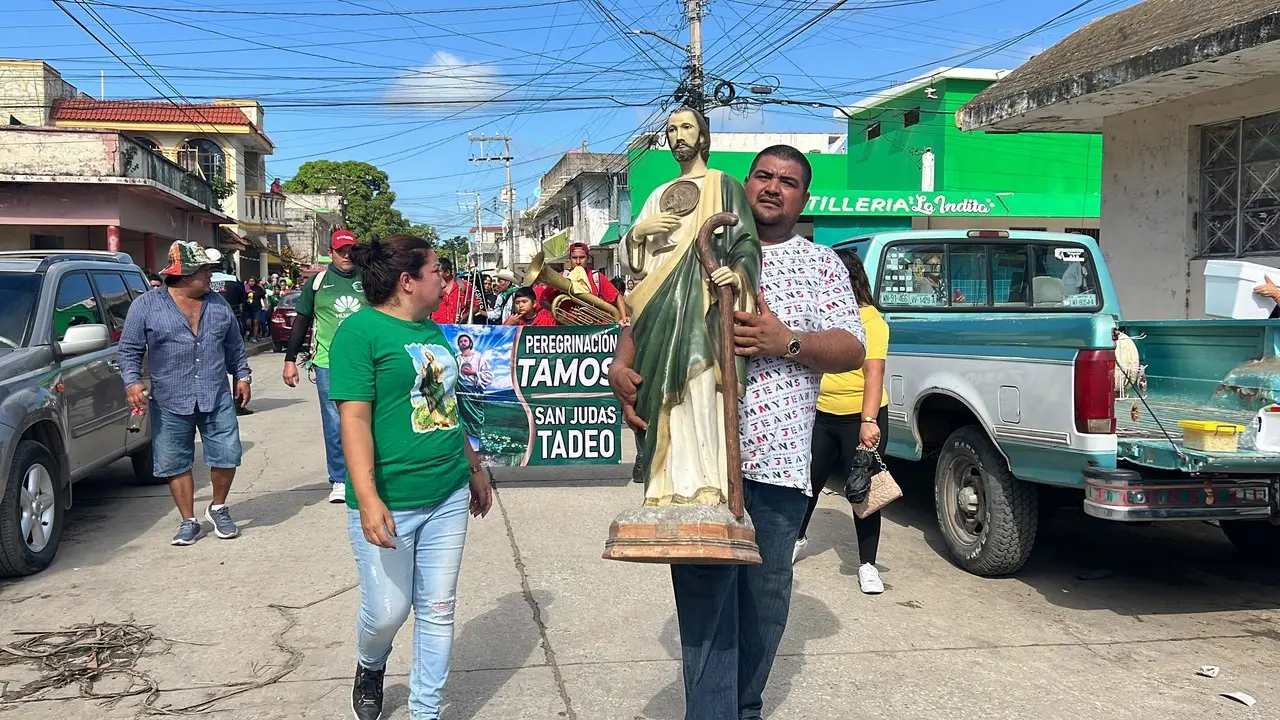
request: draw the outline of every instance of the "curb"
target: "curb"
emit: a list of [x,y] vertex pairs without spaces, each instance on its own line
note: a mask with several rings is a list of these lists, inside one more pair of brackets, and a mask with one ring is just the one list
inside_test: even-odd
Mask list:
[[245,348],[247,357],[252,357],[267,352],[273,351],[273,342],[269,340],[252,343],[245,342]]

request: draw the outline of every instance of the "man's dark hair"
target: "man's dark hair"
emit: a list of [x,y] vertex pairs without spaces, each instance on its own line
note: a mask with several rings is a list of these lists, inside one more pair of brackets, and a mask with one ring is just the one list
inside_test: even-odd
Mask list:
[[453,274],[454,270],[454,266],[451,259],[442,256],[439,260],[442,272]]
[[162,281],[161,276],[153,272],[147,272],[146,275],[148,282],[153,282]]
[[535,302],[537,299],[536,294],[532,288],[527,286],[518,287],[513,294],[513,299],[525,298]]
[[780,160],[794,162],[800,165],[803,171],[803,190],[808,191],[812,180],[812,167],[806,156],[800,151],[792,146],[779,144],[769,147],[759,152],[753,160],[748,173],[748,177],[753,174],[760,160],[765,157],[772,157]]

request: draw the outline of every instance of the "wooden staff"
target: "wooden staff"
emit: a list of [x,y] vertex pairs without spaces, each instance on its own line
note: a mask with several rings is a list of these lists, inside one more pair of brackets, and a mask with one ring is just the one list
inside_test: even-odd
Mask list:
[[[718,358],[720,367],[728,477],[728,501],[730,510],[734,518],[740,520],[744,515],[739,424],[739,396],[734,339],[734,295],[732,286],[717,286],[717,297],[720,308],[721,345]],[[699,231],[695,243],[698,258],[709,276],[721,267],[711,251],[711,237],[718,228],[736,225],[739,219],[735,213],[721,212],[708,219]]]

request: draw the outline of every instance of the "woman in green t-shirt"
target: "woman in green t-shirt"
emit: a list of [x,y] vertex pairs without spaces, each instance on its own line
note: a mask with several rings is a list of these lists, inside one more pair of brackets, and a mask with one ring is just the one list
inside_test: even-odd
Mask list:
[[343,449],[348,468],[347,498],[349,535],[359,573],[362,602],[357,621],[357,665],[352,700],[353,714],[360,720],[381,717],[385,668],[394,636],[414,610],[414,660],[410,683],[410,716],[424,720],[438,718],[452,644],[456,590],[469,514],[481,518],[491,509],[492,493],[488,475],[466,439],[459,420],[455,389],[459,375],[458,363],[440,327],[429,318],[442,300],[443,282],[436,254],[424,239],[400,235],[353,248],[352,259],[360,271],[368,306],[348,317],[337,330],[330,352],[330,398],[338,403]]

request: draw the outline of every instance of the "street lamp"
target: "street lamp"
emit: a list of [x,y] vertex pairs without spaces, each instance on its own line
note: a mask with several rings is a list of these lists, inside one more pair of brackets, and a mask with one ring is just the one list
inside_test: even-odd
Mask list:
[[637,29],[630,31],[636,35],[646,35],[654,37],[675,47],[687,54],[690,53],[690,49],[686,46],[663,35],[657,32],[645,29]]

